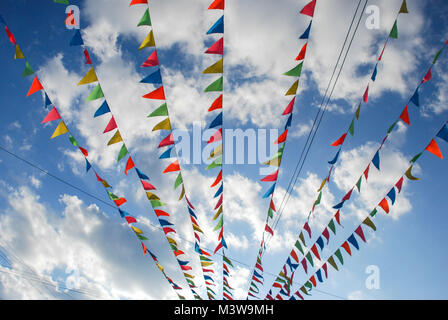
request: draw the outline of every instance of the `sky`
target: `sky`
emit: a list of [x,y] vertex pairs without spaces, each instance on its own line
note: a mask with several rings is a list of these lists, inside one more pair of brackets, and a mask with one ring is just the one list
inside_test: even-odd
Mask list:
[[[26,98],[33,77],[22,78],[24,60],[14,60],[14,48],[3,31],[0,37],[0,59],[2,74],[0,81],[0,146],[77,187],[72,188],[0,149],[0,299],[174,299],[178,298],[150,258],[142,254],[141,246],[116,210],[97,200],[110,201],[91,171],[86,173],[84,158],[69,142],[67,135],[50,139],[56,124],[40,124],[47,112],[40,92]],[[447,162],[425,152],[413,171],[420,181],[405,181],[402,192],[388,215],[381,212],[375,219],[377,232],[366,232],[367,243],[360,243],[360,250],[347,257],[340,271],[330,270],[328,279],[317,287],[307,299],[447,299],[445,270],[448,254],[445,249]],[[73,135],[89,152],[89,160],[113,188],[113,193],[127,198],[126,210],[139,219],[139,226],[149,238],[148,245],[188,299],[193,298],[160,229],[153,227],[158,223],[134,173],[123,176],[124,162],[116,163],[119,146],[106,146],[111,134],[102,134],[109,117],[92,117],[99,103],[84,101],[94,86],[76,86],[88,70],[80,47],[68,46],[73,33],[64,26],[65,6],[49,0],[6,0],[0,2],[0,12]],[[191,260],[200,296],[206,297],[198,257],[193,250],[194,237],[186,208],[173,187],[176,175],[160,173],[170,163],[159,159],[158,143],[164,136],[151,130],[159,119],[146,118],[159,104],[140,98],[152,88],[138,82],[149,73],[140,66],[151,51],[137,50],[149,29],[136,26],[146,6],[129,6],[129,0],[71,1],[80,8],[81,31],[105,95],[136,165],[150,176],[171,213],[178,233],[176,239]],[[298,63],[294,60],[303,44],[298,38],[309,24],[309,18],[298,13],[310,1],[227,0],[225,13],[224,129],[283,129],[286,118],[281,115],[289,100],[284,94],[291,84],[291,78],[281,75]],[[398,117],[424,75],[434,56],[448,38],[448,7],[440,0],[425,1],[407,0],[408,14],[401,14],[398,20],[399,38],[390,40],[378,70],[377,80],[369,87],[369,101],[363,109],[353,137],[348,137],[330,183],[323,193],[322,202],[309,220],[314,242],[334,213],[332,207],[354,185],[376,150],[391,123]],[[365,24],[368,14],[364,14],[333,95],[305,164],[263,258],[265,287],[260,292],[266,293],[289,254],[315,200],[320,183],[327,173],[336,149],[330,146],[348,127],[402,1],[370,0],[368,4],[379,8],[379,29],[368,29]],[[192,134],[194,126],[206,127],[214,117],[207,112],[213,98],[202,91],[213,79],[200,73],[216,59],[203,53],[214,42],[205,34],[222,12],[206,10],[211,0],[151,0],[150,10],[171,120],[174,127]],[[348,237],[405,171],[411,158],[423,149],[448,119],[448,60],[444,51],[432,71],[432,79],[421,88],[421,108],[409,105],[411,127],[400,123],[382,149],[381,171],[371,170],[369,180],[341,211],[342,227],[321,254],[326,258]],[[281,201],[319,106],[357,3],[349,0],[318,0],[295,105],[293,118],[274,196],[276,203]],[[245,300],[270,201],[261,198],[270,185],[260,181],[262,162],[270,158],[264,155],[253,164],[224,164],[225,235],[228,246],[226,253],[235,266],[229,279],[236,299]],[[217,233],[213,231],[214,192],[209,186],[217,173],[205,170],[206,163],[182,165],[186,189],[204,231],[203,246],[213,251],[217,243]],[[378,266],[380,288],[369,289],[366,285],[368,266]],[[293,290],[297,290],[309,277],[303,271],[295,273]],[[221,275],[221,256],[215,255],[215,271]],[[438,140],[442,154],[448,155],[448,144]]]

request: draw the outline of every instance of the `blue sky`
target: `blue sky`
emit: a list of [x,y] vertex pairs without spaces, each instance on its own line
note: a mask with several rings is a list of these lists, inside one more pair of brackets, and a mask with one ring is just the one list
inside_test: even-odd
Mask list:
[[[40,278],[57,285],[71,283],[86,294],[68,292],[76,298],[143,299],[176,299],[175,295],[150,259],[142,256],[140,245],[114,209],[45,175],[1,151],[0,156],[0,245],[11,264],[2,263],[0,277],[0,298],[5,299],[23,299],[70,298],[59,289],[30,279],[29,265]],[[375,233],[366,232],[367,244],[346,259],[340,272],[330,270],[328,278],[309,299],[446,299],[444,269],[448,256],[444,248],[447,202],[445,193],[448,176],[445,162],[426,152],[414,170],[420,181],[405,182],[403,190],[389,216],[381,212],[374,221],[378,229]],[[126,210],[134,214],[150,240],[149,245],[176,283],[187,287],[161,231],[150,226],[157,222],[134,174],[123,176],[124,162],[116,163],[117,146],[106,147],[110,135],[102,134],[109,117],[92,118],[98,102],[84,102],[93,87],[76,85],[88,70],[80,48],[67,45],[73,33],[64,26],[65,6],[48,1],[8,1],[1,1],[0,11],[28,60],[75,137],[88,151],[91,162],[114,188],[114,193],[127,198]],[[70,1],[80,7],[83,38],[90,52],[99,80],[125,140],[138,167],[149,174],[172,214],[179,235],[178,242],[186,251],[194,268],[200,294],[204,296],[204,285],[198,272],[199,262],[191,243],[194,239],[185,206],[177,201],[178,191],[172,192],[175,175],[160,174],[169,162],[159,160],[157,146],[162,136],[150,130],[158,121],[146,117],[159,104],[140,98],[150,90],[138,83],[148,72],[138,67],[150,53],[136,50],[149,30],[135,27],[145,8],[141,6],[128,7],[129,0]],[[283,1],[226,2],[224,128],[259,129],[283,128],[286,118],[280,116],[289,101],[284,95],[292,79],[281,75],[297,64],[294,60],[303,43],[297,39],[309,23],[309,18],[297,13],[308,1]],[[310,222],[314,241],[335,212],[331,209],[356,181],[375,151],[393,120],[397,118],[423,76],[437,51],[447,39],[447,8],[442,1],[408,1],[409,14],[400,16],[398,22],[399,37],[389,43],[353,137],[348,137],[332,180]],[[271,285],[288,255],[317,195],[316,191],[328,171],[328,163],[337,151],[331,145],[348,127],[401,1],[371,1],[367,4],[380,8],[380,30],[369,30],[364,26],[365,14],[330,104],[301,175],[263,259],[266,288]],[[191,132],[193,124],[205,126],[213,119],[207,112],[213,98],[201,91],[214,79],[200,73],[216,59],[202,54],[212,41],[205,34],[220,12],[207,12],[208,0],[154,1],[149,3],[171,119],[175,127]],[[26,97],[32,78],[22,78],[24,60],[13,60],[14,48],[4,33],[0,38],[2,70],[0,97],[3,112],[0,121],[0,145],[107,202],[107,195],[90,172],[86,174],[84,160],[64,136],[49,140],[56,124],[40,125],[46,114],[40,93]],[[409,160],[424,148],[448,118],[448,65],[445,51],[432,71],[433,77],[420,91],[422,107],[409,106],[411,126],[399,125],[383,149],[381,171],[371,170],[369,181],[342,211],[342,227],[321,255],[326,259],[353,231],[403,173]],[[356,4],[352,1],[318,0],[309,44],[275,197],[280,202],[325,89]],[[261,163],[249,165],[225,165],[225,236],[235,267],[229,281],[235,289],[235,298],[245,298],[251,269],[254,265],[269,202],[262,198],[270,184],[259,182]],[[206,234],[202,242],[206,248],[215,249],[217,235],[213,230],[213,192],[209,187],[216,173],[205,171],[205,164],[183,166],[187,193],[197,209],[200,223]],[[380,289],[370,290],[365,287],[366,268],[374,264],[380,269]],[[295,290],[308,279],[302,271],[295,274]],[[448,145],[438,140],[442,153],[448,156]],[[216,270],[219,275],[221,258],[216,256]]]

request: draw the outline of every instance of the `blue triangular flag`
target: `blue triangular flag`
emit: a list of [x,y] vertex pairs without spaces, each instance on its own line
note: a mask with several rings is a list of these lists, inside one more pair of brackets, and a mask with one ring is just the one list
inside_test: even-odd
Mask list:
[[359,250],[359,246],[357,241],[353,233],[352,235],[346,240],[350,243],[358,250]]
[[262,275],[260,275],[255,269],[254,271],[254,275],[258,278],[264,279]]
[[377,65],[376,63],[375,68],[373,72],[372,77],[371,76],[372,81],[375,81],[376,80],[377,72],[377,67],[378,63]]
[[372,162],[377,169],[380,170],[380,161],[379,150],[378,150],[372,160]]
[[168,226],[172,226],[173,224],[166,220],[162,219],[159,218],[159,221],[162,226],[163,227]]
[[319,281],[320,282],[322,283],[323,281],[321,271],[321,269],[319,269],[316,271],[316,275]]
[[226,270],[223,270],[223,274],[226,276],[230,276],[229,275]]
[[222,33],[224,32],[224,16],[221,16],[215,23],[207,32],[207,34]]
[[410,100],[413,103],[418,107],[420,106],[419,91],[418,93],[419,87],[417,87],[417,88]]
[[123,210],[119,209],[120,216],[123,218],[126,216],[130,216],[131,215],[127,212]]
[[110,112],[109,106],[108,105],[105,99],[104,101],[101,105],[96,111],[94,115],[94,117],[97,117]]
[[171,158],[172,156],[171,154],[174,147],[172,147],[170,148],[165,151],[160,155],[159,159],[164,159]]
[[190,215],[193,216],[196,220],[197,218],[197,217],[192,209],[188,206],[187,207]]
[[218,189],[214,196],[214,198],[218,197],[223,191],[223,185],[222,183],[219,189]]
[[316,242],[319,246],[322,251],[324,247],[324,242],[321,236],[319,236],[319,237],[316,241]]
[[46,108],[51,105],[52,105],[52,103],[48,96],[46,92],[45,93],[45,106]]
[[149,180],[149,177],[147,176],[138,169],[136,167],[136,171],[138,175],[138,176],[140,179],[144,179]]
[[91,167],[91,165],[87,159],[85,159],[86,161],[86,172],[88,172]]
[[267,198],[274,192],[276,184],[274,183],[270,188],[265,194],[263,197],[263,198]]
[[289,299],[290,300],[297,300],[294,296],[293,294]]
[[443,128],[437,133],[437,137],[438,137],[446,141],[447,143],[448,141],[448,128],[446,124],[445,124]]
[[224,248],[228,249],[227,246],[226,242],[224,238],[224,235],[221,240],[221,244],[222,244]]
[[222,126],[222,111],[211,123],[209,127],[210,128],[216,127],[218,126]]
[[157,70],[146,77],[139,82],[141,83],[160,84],[162,83],[162,79],[160,71],[160,69]]
[[197,242],[195,242],[195,252],[199,253],[197,254],[202,254],[202,253]]
[[177,259],[178,263],[183,266],[187,265],[189,262],[188,261],[184,261],[179,259]]
[[292,112],[289,116],[285,126],[284,129],[285,130],[289,127],[291,126],[292,120]]
[[339,209],[343,207],[345,201],[343,201],[338,204],[334,206],[333,205],[333,209]]
[[389,192],[387,195],[390,199],[392,203],[392,205],[394,205],[396,197],[396,192],[394,186]]
[[84,44],[82,39],[81,34],[79,29],[77,29],[74,34],[70,41],[70,46],[75,46],[82,45]]
[[337,153],[333,159],[334,160],[329,161],[328,163],[332,165],[333,165],[337,162],[341,149],[342,148],[340,148]]
[[213,280],[210,276],[206,275],[204,275],[204,279],[208,280],[213,281]]
[[308,39],[309,37],[312,21],[313,20],[311,20],[307,28],[303,34],[298,38],[300,39]]

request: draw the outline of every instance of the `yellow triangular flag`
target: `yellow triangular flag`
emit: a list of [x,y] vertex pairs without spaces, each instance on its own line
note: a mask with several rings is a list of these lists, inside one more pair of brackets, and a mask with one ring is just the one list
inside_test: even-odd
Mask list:
[[146,192],[148,200],[160,200],[160,198],[156,195],[155,194],[150,192]]
[[101,181],[104,187],[107,188],[111,188],[111,187],[106,180],[102,179],[104,180]]
[[222,206],[223,205],[221,205],[218,210],[214,217],[213,216],[213,221],[217,219],[222,212],[223,211]]
[[108,145],[110,145],[123,141],[120,133],[118,129],[113,136],[109,141],[107,144]]
[[327,178],[325,178],[322,182],[319,189],[318,188],[317,192],[320,192],[326,183],[327,182]]
[[69,131],[64,122],[62,120],[59,124],[51,137],[51,139],[52,139],[60,135],[62,135],[68,132],[70,132]]
[[194,230],[199,231],[197,232],[203,233],[203,232],[199,227],[194,224],[192,224]]
[[171,119],[167,118],[165,119],[153,127],[152,131],[163,130],[171,130],[171,125],[170,120]]
[[270,160],[267,161],[263,163],[263,164],[271,166],[275,166],[279,167],[281,162],[281,157],[280,157]]
[[181,201],[185,194],[185,189],[183,183],[182,186],[182,191],[180,195],[178,200]]
[[17,46],[16,44],[15,51],[14,59],[24,59],[25,57],[18,44]]
[[156,261],[157,266],[161,272],[164,272],[164,268],[157,262]]
[[97,82],[98,80],[98,79],[95,72],[93,67],[92,66],[83,78],[82,78],[78,84],[78,86],[85,84],[88,84],[93,82]]
[[213,263],[214,262],[209,262],[201,261],[201,265],[202,267],[206,267],[212,265]]
[[177,244],[175,240],[169,237],[167,237],[168,242],[171,244],[172,244],[176,245],[177,248],[177,245]]
[[150,32],[143,41],[138,50],[140,50],[147,47],[155,47],[155,42],[154,37],[152,29]]
[[219,145],[211,152],[209,158],[207,159],[210,159],[220,155],[222,155],[222,144]]
[[297,90],[299,82],[299,80],[298,78],[288,90],[285,95],[287,96],[290,95],[296,95]]
[[205,69],[202,73],[204,74],[208,74],[223,73],[223,58],[222,58],[214,64]]
[[188,278],[194,279],[195,277],[194,276],[187,273],[184,273],[184,276]]
[[139,234],[143,234],[143,233],[139,228],[132,226],[131,227],[135,233]]

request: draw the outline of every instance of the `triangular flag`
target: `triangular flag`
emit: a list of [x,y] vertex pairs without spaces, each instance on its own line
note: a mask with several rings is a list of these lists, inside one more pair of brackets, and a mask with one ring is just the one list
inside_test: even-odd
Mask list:
[[97,76],[96,75],[95,71],[93,67],[91,67],[84,77],[79,81],[78,86],[85,84],[88,84],[93,82],[97,82],[98,80]]
[[110,112],[109,106],[108,105],[106,101],[107,100],[104,100],[100,107],[97,109],[94,115],[94,117],[97,117]]
[[430,68],[427,73],[422,80],[422,84],[430,80],[431,80],[432,77],[431,68]]
[[85,64],[90,64],[91,66],[92,62],[90,58],[90,56],[87,50],[88,49],[84,49],[84,55],[86,60]]
[[208,7],[208,10],[215,9],[225,10],[224,9],[225,5],[224,4],[224,0],[214,0],[212,4]]
[[139,50],[141,50],[147,47],[155,47],[155,42],[152,28],[150,32],[143,41],[138,49]]
[[303,63],[302,61],[300,64],[288,71],[284,73],[284,75],[289,76],[300,77],[302,69]]
[[218,54],[223,55],[223,38],[218,39],[213,45],[209,47],[207,51],[204,53],[209,54]]
[[86,101],[86,102],[91,101],[104,97],[104,94],[99,83],[98,84],[87,98]]
[[395,20],[394,24],[390,32],[389,37],[392,38],[397,39],[398,37],[398,33],[397,20]]
[[338,146],[343,144],[347,135],[347,133],[344,133],[340,138],[331,144],[331,146]]
[[117,128],[117,125],[113,116],[112,116],[104,131],[102,132],[105,133],[109,132]]
[[222,91],[223,89],[223,77],[220,77],[220,78],[216,80],[212,83],[206,88],[205,87],[204,92],[209,92]]
[[148,4],[147,0],[132,0],[129,6],[130,6],[138,4]]
[[427,151],[433,154],[441,159],[443,159],[443,156],[440,149],[437,144],[435,140],[433,139],[432,139],[428,146],[424,149]]
[[151,67],[159,65],[158,56],[157,57],[157,52],[158,51],[154,50],[144,63],[140,66],[143,67]]
[[448,128],[446,124],[445,124],[437,134],[436,136],[439,138],[440,138],[446,141],[447,143],[448,141]]
[[180,166],[178,160],[176,160],[176,161],[170,164],[162,173],[165,173],[178,171],[180,170]]
[[18,44],[17,46],[16,44],[15,51],[14,59],[24,59],[25,57]]
[[410,100],[412,102],[418,107],[420,106],[419,91],[418,92],[419,88],[418,86]]
[[221,16],[209,30],[208,30],[206,34],[209,35],[207,34],[223,33],[224,31],[224,16]]
[[27,94],[27,96],[29,96],[33,94],[38,91],[43,89],[43,87],[39,81],[36,75]]
[[292,113],[292,112],[294,105],[295,101],[295,97],[293,97],[293,98],[287,106],[282,114],[282,115],[286,115]]
[[51,137],[51,139],[55,138],[56,137],[65,134],[65,133],[70,132],[69,131],[64,122],[62,120],[58,125]]
[[61,117],[58,112],[56,108],[54,106],[51,110],[43,120],[41,123],[41,124],[52,121],[56,120],[61,119]]
[[372,160],[372,162],[377,169],[380,170],[380,164],[379,149],[375,154]]
[[162,79],[160,71],[160,69],[158,69],[152,73],[141,80],[140,83],[158,84],[162,84]]
[[129,157],[126,165],[124,173],[125,173],[126,176],[127,174],[127,172],[131,169],[135,167],[135,165],[131,157]]
[[159,143],[158,148],[161,148],[169,145],[173,145],[174,144],[174,140],[172,132],[170,132],[170,134],[166,137]]
[[145,26],[143,25],[151,26],[151,21],[150,16],[149,9],[146,9],[137,26]]
[[222,58],[216,62],[212,65],[208,67],[204,70],[201,72],[204,74],[210,74],[223,73],[223,58]]
[[26,61],[25,64],[25,69],[22,75],[22,77],[25,77],[29,75],[34,74],[34,71],[28,61]]
[[287,96],[292,95],[296,95],[298,87],[299,81],[299,80],[298,78],[288,90],[285,94]]
[[157,124],[153,127],[152,131],[163,130],[171,130],[171,125],[170,120],[168,117],[166,118]]
[[300,51],[298,55],[295,59],[297,61],[299,61],[305,59],[306,52],[307,46],[307,42],[306,42]]
[[408,105],[406,105],[400,116],[400,119],[407,124],[410,125],[410,120],[408,110]]
[[113,136],[109,141],[107,144],[108,145],[110,145],[123,141],[119,130],[117,130]]
[[312,23],[312,20],[311,20],[307,28],[304,32],[299,38],[300,39],[308,39],[309,37],[310,32]]
[[379,206],[387,213],[389,213],[389,205],[386,199],[387,198],[383,198],[379,204],[377,205]]
[[311,17],[313,17],[316,3],[316,0],[312,0],[311,2],[306,5],[305,6],[300,12],[302,14],[307,15]]
[[407,5],[406,4],[406,0],[403,0],[402,4],[400,8],[399,13],[408,13]]
[[161,100],[165,100],[165,96],[163,86],[162,86],[143,96],[143,98],[152,99]]
[[70,41],[69,45],[72,46],[79,46],[84,44],[82,39],[81,34],[79,29],[77,29],[74,33],[74,34]]
[[15,45],[17,45],[16,41],[13,35],[7,26],[5,26],[5,30],[11,43]]
[[149,113],[148,117],[165,116],[168,116],[168,112],[167,105],[168,104],[164,103],[162,105],[155,110],[150,114]]
[[208,112],[214,111],[215,110],[223,108],[222,107],[223,97],[222,93],[212,104],[208,110]]
[[118,162],[128,154],[128,151],[124,143],[123,144],[120,150],[117,158],[117,162]]
[[366,104],[368,101],[368,93],[369,87],[368,85],[363,95],[363,100]]

